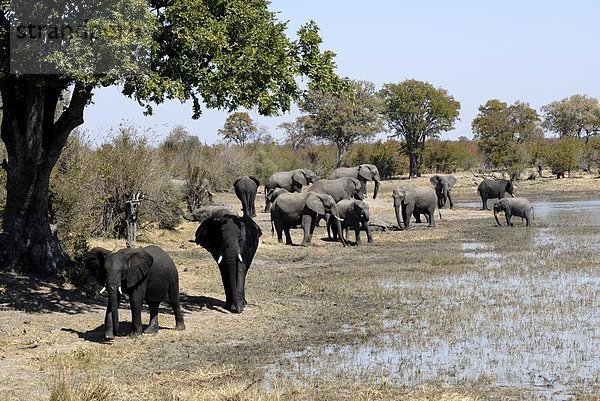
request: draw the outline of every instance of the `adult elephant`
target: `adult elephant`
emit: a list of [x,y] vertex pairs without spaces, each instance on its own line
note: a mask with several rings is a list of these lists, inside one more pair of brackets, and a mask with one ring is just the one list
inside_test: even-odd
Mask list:
[[185,326],[179,302],[179,287],[178,272],[172,259],[158,246],[152,245],[141,249],[122,249],[114,252],[98,247],[91,250],[85,257],[85,265],[96,278],[101,285],[108,291],[108,302],[105,317],[105,339],[112,339],[118,334],[119,326],[118,306],[122,292],[127,294],[130,302],[132,317],[132,336],[138,336],[142,334],[141,308],[143,300],[148,304],[150,311],[150,323],[143,333],[156,333],[159,327],[158,320],[159,305],[161,301],[166,300],[174,311],[177,330],[184,330]]
[[[429,227],[435,227],[434,214],[438,201],[434,188],[424,186],[415,188],[402,186],[393,190],[394,207],[397,223],[399,228],[409,228],[410,222],[410,216],[414,215],[417,223],[421,223],[420,215],[425,214],[429,223]],[[401,220],[400,210],[403,215]],[[404,223],[402,226],[402,220]]]
[[258,225],[247,215],[240,217],[228,215],[221,217],[212,217],[204,221],[196,231],[195,242],[209,251],[217,263],[220,271],[225,292],[225,309],[235,313],[241,313],[246,303],[245,292],[246,276],[255,255],[262,232]]
[[380,174],[377,167],[372,164],[362,164],[356,167],[342,167],[335,169],[328,179],[334,179],[342,177],[349,177],[358,179],[361,183],[363,195],[367,197],[366,181],[374,181],[375,185],[373,193],[373,199],[375,199],[378,193],[380,185]]
[[[339,217],[344,221],[340,222],[342,230],[346,230],[351,227],[355,233],[356,246],[361,244],[360,233],[361,229],[366,232],[368,242],[372,244],[373,240],[369,225],[369,208],[367,204],[361,200],[353,199],[344,199],[336,203],[339,214]],[[337,240],[337,236],[343,237],[343,231],[341,232],[337,231],[335,222],[335,218],[330,217],[327,223],[328,235],[331,228],[333,238]],[[347,241],[347,233],[345,239]]]
[[255,200],[259,184],[259,180],[253,176],[244,176],[237,179],[234,183],[234,188],[236,195],[241,202],[242,206],[243,215],[248,215],[251,217],[256,217],[255,206]]
[[487,206],[487,200],[492,198],[496,198],[501,199],[505,197],[505,193],[509,193],[513,197],[515,197],[514,192],[514,187],[512,181],[501,179],[496,180],[488,179],[484,179],[479,185],[477,191],[480,196],[482,200],[482,210],[489,210]]
[[289,192],[301,192],[303,186],[316,182],[317,178],[316,174],[310,170],[306,169],[298,169],[290,171],[278,172],[271,175],[268,179],[265,185],[265,212],[269,212],[271,203],[267,195],[276,188],[281,188],[285,189]]
[[451,210],[453,207],[453,203],[451,195],[451,188],[456,184],[457,180],[453,175],[441,176],[443,175],[435,175],[430,178],[430,181],[434,188],[438,199],[438,208],[441,209],[448,203]]
[[349,177],[342,177],[335,179],[322,179],[313,184],[309,189],[310,192],[323,193],[332,196],[335,202],[337,203],[343,199],[352,199],[352,198],[361,200],[364,199],[364,195],[362,191],[362,184],[358,179]]
[[518,198],[504,198],[495,203],[493,208],[495,220],[499,226],[502,226],[496,215],[500,212],[504,212],[506,220],[508,226],[514,226],[511,222],[512,216],[520,217],[525,219],[527,228],[530,226],[533,219],[533,208],[530,202],[525,198]]
[[[336,229],[341,233],[341,228],[339,214],[334,200],[330,195],[311,192],[303,193],[285,193],[278,196],[271,209],[271,220],[278,237],[278,241],[282,243],[282,232],[285,232],[286,240],[286,245],[293,245],[290,233],[290,228],[300,225],[304,231],[304,237],[301,245],[306,247],[310,245],[315,226],[316,226],[317,218],[329,214],[333,216],[336,220]],[[346,247],[344,239],[340,236],[340,241]]]

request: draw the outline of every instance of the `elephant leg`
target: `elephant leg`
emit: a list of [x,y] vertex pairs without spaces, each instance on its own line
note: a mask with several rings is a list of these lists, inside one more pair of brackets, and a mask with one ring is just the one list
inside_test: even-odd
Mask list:
[[373,243],[373,240],[369,224],[367,223],[369,222],[363,222],[362,224],[367,236],[368,242],[369,243]]
[[413,216],[415,217],[415,222],[418,223],[422,223],[421,218],[421,213],[415,212],[413,212]]
[[489,210],[487,206],[487,202],[488,198],[482,196],[482,210]]
[[[316,223],[316,218],[306,214],[302,216],[302,221],[301,225],[304,231],[304,237],[301,246],[308,246],[311,244],[311,240],[314,230]],[[342,235],[342,233],[339,234]]]
[[429,221],[428,227],[435,227],[436,225],[434,219],[435,213],[435,209],[433,208],[434,209],[430,209],[427,214],[428,218],[428,223]]
[[243,311],[245,304],[245,279],[247,270],[244,262],[237,263],[236,282],[236,287],[235,289],[236,293],[234,299],[234,305],[238,313],[240,313]]
[[358,223],[354,226],[355,238],[356,245],[361,245],[360,232],[360,223]]
[[513,226],[511,222],[511,218],[510,213],[509,214],[506,210],[505,213],[505,218],[508,226]]
[[169,304],[173,310],[175,317],[176,326],[176,330],[185,330],[185,326],[183,316],[181,309],[179,297],[179,286],[177,285],[170,288],[169,295]]
[[453,209],[454,206],[453,201],[452,199],[450,189],[447,194],[448,202],[449,200],[449,205],[450,209]]
[[283,230],[285,234],[286,240],[285,244],[288,245],[293,245],[293,244],[290,233],[290,229],[289,227],[285,227]]
[[[132,316],[132,331],[131,336],[136,337],[142,334],[142,329],[141,310],[143,299],[141,291],[135,291],[129,294],[130,304]],[[139,286],[137,289],[140,290]]]
[[148,303],[150,311],[150,320],[149,324],[143,332],[146,334],[153,334],[158,332],[159,325],[158,322],[158,313],[159,309],[160,301],[153,301]]
[[105,330],[104,337],[107,339],[114,339],[115,335],[113,332],[113,325],[112,314],[110,304],[110,300],[106,310],[105,317],[105,321],[104,326]]
[[407,205],[403,210],[403,216],[405,228],[409,228],[410,222],[410,218],[413,213],[413,209],[415,208]]

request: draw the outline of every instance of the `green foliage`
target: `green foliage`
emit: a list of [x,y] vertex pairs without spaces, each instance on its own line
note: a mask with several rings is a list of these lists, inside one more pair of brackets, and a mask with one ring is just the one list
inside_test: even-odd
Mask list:
[[556,101],[542,107],[544,118],[543,126],[548,130],[557,133],[561,138],[565,136],[573,136],[579,138],[587,138],[600,132],[600,104],[597,99],[589,97],[585,95],[573,95],[571,97]]
[[520,172],[530,165],[531,158],[527,151],[525,143],[538,140],[544,135],[540,127],[540,118],[535,110],[525,103],[517,102],[510,106],[496,99],[491,99],[479,108],[479,113],[472,123],[472,127],[475,134],[475,139],[479,140],[478,145],[486,160],[486,163],[492,167],[502,169],[508,173],[513,178],[519,178]]
[[552,140],[547,148],[545,157],[549,167],[553,173],[559,178],[564,178],[566,174],[570,175],[573,170],[577,170],[579,164],[579,160],[582,154],[583,146],[582,140],[569,136],[562,137],[564,138]]
[[476,145],[473,141],[465,139],[457,141],[442,141],[438,139],[431,139],[426,142],[422,165],[432,173],[452,173],[461,170],[469,170],[475,167],[478,162],[478,155]]
[[163,166],[166,170],[170,171],[170,175],[174,178],[183,179],[188,173],[191,167],[199,165],[201,161],[199,157],[202,145],[198,137],[191,135],[181,126],[175,126],[159,147],[159,155],[163,162]]
[[594,169],[600,169],[600,137],[591,137],[587,140],[586,140],[583,146],[581,160],[581,165],[586,171],[590,172]]
[[361,164],[373,164],[377,166],[382,179],[389,179],[396,175],[403,174],[406,169],[407,162],[406,158],[401,153],[401,146],[400,142],[393,140],[388,140],[384,142],[380,141],[373,143],[356,145],[349,154],[344,164],[354,166]]
[[319,89],[310,89],[300,104],[300,109],[307,114],[304,120],[304,128],[308,134],[316,138],[328,141],[336,145],[338,150],[337,167],[341,164],[342,157],[352,144],[372,137],[383,129],[383,123],[380,117],[381,104],[380,99],[376,96],[374,84],[366,81],[356,81],[346,80],[346,84],[336,91],[330,92]]
[[410,158],[409,177],[419,176],[426,139],[438,137],[441,132],[448,131],[454,128],[454,124],[459,115],[460,103],[457,101],[442,88],[436,88],[427,82],[412,80],[406,80],[396,84],[391,83],[385,84],[380,94],[384,101],[384,113],[389,127],[395,131],[395,135],[405,140],[404,152]]
[[218,133],[228,142],[232,142],[244,147],[247,142],[252,139],[254,135],[258,132],[258,130],[253,121],[247,112],[235,112],[230,114],[226,120],[223,128],[218,130]]

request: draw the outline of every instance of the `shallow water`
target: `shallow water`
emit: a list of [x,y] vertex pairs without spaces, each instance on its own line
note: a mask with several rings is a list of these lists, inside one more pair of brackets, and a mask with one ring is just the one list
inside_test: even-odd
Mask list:
[[[401,386],[411,386],[433,383],[444,386],[477,385],[492,388],[511,389],[548,400],[568,400],[577,392],[591,392],[600,389],[600,265],[598,254],[600,239],[600,200],[580,200],[561,202],[534,202],[535,216],[534,228],[498,228],[501,237],[492,244],[481,240],[462,242],[461,253],[474,262],[456,274],[435,276],[428,280],[397,283],[386,281],[381,283],[382,290],[398,292],[398,303],[410,304],[419,300],[412,298],[416,292],[425,302],[416,305],[411,317],[391,318],[385,313],[380,333],[366,342],[347,345],[330,344],[284,355],[287,364],[266,366],[266,378],[282,377],[300,384],[311,378],[332,379],[343,377],[370,383],[386,383]],[[519,246],[529,247],[525,252]]]

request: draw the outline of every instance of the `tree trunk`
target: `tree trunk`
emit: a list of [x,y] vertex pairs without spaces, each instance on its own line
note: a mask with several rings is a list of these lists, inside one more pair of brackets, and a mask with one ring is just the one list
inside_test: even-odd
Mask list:
[[0,270],[46,274],[53,274],[68,262],[68,258],[61,248],[56,234],[51,231],[49,212],[49,185],[50,175],[71,130],[83,122],[83,109],[91,94],[91,88],[86,89],[76,85],[76,94],[65,112],[55,121],[55,113],[62,91],[67,85],[57,80],[49,83],[46,77],[26,76],[24,77],[12,77],[1,82],[0,91],[1,98],[12,100],[3,104],[3,117],[0,129],[1,137],[6,146],[8,156],[7,171],[7,199],[0,239]]
[[417,165],[418,167],[417,157],[416,153],[412,152],[409,155],[409,178],[417,177],[418,176],[418,172]]

